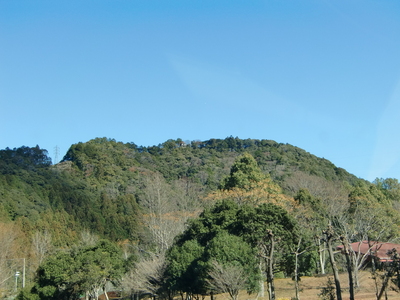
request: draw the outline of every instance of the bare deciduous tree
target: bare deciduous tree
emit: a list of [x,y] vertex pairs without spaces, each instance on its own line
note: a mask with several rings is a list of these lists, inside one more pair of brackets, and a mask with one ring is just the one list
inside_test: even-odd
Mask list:
[[328,224],[331,224],[331,220],[342,217],[349,207],[348,194],[349,192],[341,182],[330,181],[314,175],[310,175],[300,171],[296,171],[290,177],[286,178],[284,184],[285,188],[295,194],[300,190],[303,189],[307,190],[311,195],[320,201],[320,208],[324,213],[320,216],[311,211],[311,219],[317,216],[319,218],[324,218],[324,222],[310,222],[310,212],[299,210],[297,218],[305,227],[310,227],[314,231],[316,243],[318,248],[320,272],[325,275],[325,268],[327,261],[327,257],[326,253],[328,249],[327,247],[326,240],[321,234]]
[[[354,211],[350,214],[344,214],[337,218],[337,229],[343,248],[343,253],[346,259],[346,265],[349,277],[349,284],[350,298],[351,300],[355,298],[355,290],[360,286],[359,277],[359,270],[363,268],[368,258],[371,254],[372,248],[376,248],[379,240],[383,237],[387,237],[387,232],[389,227],[389,222],[385,222],[383,216],[384,212],[380,206],[367,206],[361,205],[354,208]],[[368,243],[368,249],[361,252],[361,247],[364,243]]]
[[211,268],[208,274],[210,278],[207,282],[211,290],[213,290],[217,292],[228,293],[232,300],[236,300],[238,296],[239,291],[245,289],[246,283],[246,275],[244,270],[242,266],[229,264],[223,265],[216,261],[211,261]]
[[42,231],[36,231],[32,238],[32,244],[33,252],[35,255],[37,259],[37,264],[40,265],[47,256],[51,253],[52,249],[52,241],[51,234],[46,230]]
[[81,246],[85,247],[89,246],[93,246],[99,241],[99,237],[90,231],[86,229],[81,232],[81,237],[80,242]]
[[133,270],[126,274],[122,282],[123,289],[134,293],[149,293],[154,296],[158,293],[162,284],[165,266],[165,257],[162,255],[157,255],[148,253],[148,257],[144,258],[136,264]]
[[300,171],[298,171],[293,173],[290,177],[287,177],[284,183],[284,187],[288,190],[295,194],[301,189],[307,189],[311,195],[321,200],[327,211],[329,215],[336,215],[341,214],[344,206],[348,207],[348,192],[341,182],[330,181],[320,177],[314,175],[310,175]]
[[173,196],[180,211],[187,212],[186,219],[190,217],[195,217],[201,212],[202,208],[202,204],[200,200],[204,193],[204,187],[198,184],[193,182],[189,179],[183,178],[172,182],[172,186]]
[[19,237],[19,232],[15,225],[11,223],[0,223],[0,297],[4,297],[7,292],[9,291],[10,285],[13,281],[11,279],[14,275],[16,269],[22,271],[21,261],[20,257],[21,253],[17,250],[19,250],[17,241]]
[[143,218],[143,222],[150,234],[150,239],[156,246],[156,253],[159,254],[165,252],[172,244],[173,240],[177,234],[181,233],[184,229],[184,225],[189,215],[191,215],[179,208],[181,204],[185,209],[187,205],[178,202],[178,200],[185,201],[177,197],[177,192],[173,193],[171,186],[166,183],[164,178],[159,173],[149,173],[143,180],[143,193],[140,199],[140,205],[146,210]]
[[300,300],[300,289],[299,285],[300,277],[298,271],[298,264],[299,256],[303,254],[308,251],[308,248],[304,249],[305,250],[300,251],[301,248],[302,238],[299,238],[297,246],[295,249],[292,249],[292,254],[294,254],[295,258],[294,276],[295,286],[295,298],[296,300]]

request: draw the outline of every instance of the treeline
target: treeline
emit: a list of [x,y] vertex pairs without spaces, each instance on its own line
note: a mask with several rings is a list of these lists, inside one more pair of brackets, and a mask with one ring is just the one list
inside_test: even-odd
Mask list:
[[[268,237],[248,237],[238,229],[239,216],[246,214],[256,227],[259,210],[266,209],[272,214],[280,211],[293,221],[293,228],[302,228],[303,235],[292,233],[291,242],[281,249],[291,249],[291,253],[313,248],[300,258],[298,265],[293,263],[296,257],[290,254],[287,261],[281,260],[282,252],[276,254],[279,267],[273,270],[283,275],[326,273],[330,268],[323,250],[322,233],[329,224],[334,224],[337,236],[342,233],[346,223],[346,231],[354,233],[348,241],[358,240],[362,237],[388,239],[398,236],[398,221],[400,186],[396,179],[378,179],[372,183],[359,179],[325,159],[319,158],[297,147],[268,140],[241,139],[230,137],[202,142],[196,141],[169,140],[157,146],[145,147],[104,138],[97,138],[88,142],[72,145],[60,163],[52,165],[46,151],[37,146],[0,150],[0,225],[3,229],[0,237],[3,247],[0,263],[4,270],[12,270],[19,258],[26,258],[27,282],[33,284],[39,266],[62,250],[74,259],[77,253],[94,250],[88,246],[88,239],[107,239],[118,246],[124,258],[137,261],[130,270],[124,270],[127,291],[158,294],[166,297],[180,292],[192,295],[221,291],[221,287],[210,290],[211,269],[218,273],[218,268],[231,268],[231,272],[245,272],[254,276],[240,286],[254,292],[259,288],[260,272],[250,273],[248,263],[267,265],[256,259],[245,262],[234,258],[242,255],[217,253],[207,245],[220,245],[222,240],[242,247],[236,251],[245,251]],[[195,254],[191,261],[181,262],[175,271],[170,269],[174,261],[173,253],[184,253],[185,246]],[[379,234],[371,230],[367,233],[356,226],[354,219],[373,228],[384,226],[385,231]],[[5,279],[13,274],[3,272],[0,282],[13,286]],[[196,286],[188,286],[180,276],[194,280]],[[211,215],[226,210],[223,221]],[[36,292],[48,290],[36,281]],[[201,229],[201,221],[211,227]],[[319,242],[310,237],[321,236]],[[100,289],[104,282],[95,285]],[[368,215],[373,215],[373,224]],[[57,297],[50,293],[48,297]]]
[[294,172],[298,171],[324,178],[332,181],[339,180],[353,184],[360,179],[341,168],[337,167],[327,160],[315,156],[297,147],[287,144],[278,143],[270,140],[260,140],[250,139],[242,140],[238,138],[229,137],[225,139],[213,139],[202,142],[198,141],[184,142],[180,139],[167,141],[157,146],[145,147],[129,143],[125,144],[112,139],[98,138],[85,143],[79,143],[71,146],[63,161],[70,161],[87,175],[93,176],[99,179],[109,179],[109,176],[119,175],[117,171],[133,170],[135,166],[162,173],[167,181],[183,178],[190,178],[206,186],[210,189],[215,189],[222,177],[228,173],[235,157],[245,152],[252,154],[262,171],[269,174],[276,181],[282,181]]

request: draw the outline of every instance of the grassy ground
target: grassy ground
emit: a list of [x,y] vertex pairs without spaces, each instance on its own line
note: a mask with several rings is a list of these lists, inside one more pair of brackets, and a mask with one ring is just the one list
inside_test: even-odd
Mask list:
[[[300,287],[302,291],[300,294],[300,300],[313,300],[322,299],[319,295],[323,287],[327,286],[328,276],[324,276],[322,277],[303,277],[300,283]],[[355,297],[356,300],[376,300],[376,293],[375,284],[369,272],[365,271],[360,273],[360,287],[357,291]],[[294,282],[290,279],[276,279],[275,282],[277,299],[282,300],[291,300],[291,298],[295,296]],[[342,295],[342,299],[349,299],[348,288],[348,281],[347,274],[345,273],[340,275],[341,277],[341,286],[344,291]],[[256,299],[257,295],[249,295],[245,292],[241,292],[239,296],[239,300],[245,300]],[[388,292],[388,299],[400,299],[400,294],[392,290]],[[218,295],[217,300],[221,300],[230,299],[226,295]],[[268,300],[268,295],[266,290],[265,297],[258,297],[258,300]],[[381,298],[385,300],[385,297]]]

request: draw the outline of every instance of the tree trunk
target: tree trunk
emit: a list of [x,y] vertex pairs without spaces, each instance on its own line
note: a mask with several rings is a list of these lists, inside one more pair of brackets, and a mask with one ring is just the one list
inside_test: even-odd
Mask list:
[[110,300],[109,299],[106,288],[107,281],[104,285],[104,288],[103,288],[106,300]]
[[295,287],[295,298],[296,300],[300,300],[299,289],[298,269],[298,257],[299,255],[296,251],[295,256],[295,269],[294,273]]
[[356,262],[353,259],[353,273],[354,283],[354,287],[358,289],[360,287],[359,274],[359,269]]
[[377,272],[375,262],[376,264],[375,257],[372,257],[371,264],[371,271],[372,277],[374,281],[375,287],[375,292],[377,298],[379,293],[378,282],[378,274]]
[[381,299],[384,293],[387,299],[387,288],[389,284],[389,281],[397,271],[399,268],[399,264],[400,258],[396,250],[397,249],[394,249],[390,251],[390,256],[392,260],[392,261],[388,267],[386,273],[385,272],[383,283],[380,291],[378,295],[377,300]]
[[340,238],[342,242],[344,254],[345,254],[347,270],[348,272],[349,284],[349,288],[350,300],[354,300],[354,285],[353,266],[353,261],[350,255],[349,243],[346,237],[342,236]]
[[384,281],[381,288],[380,293],[378,295],[377,300],[380,300],[382,297],[385,292],[386,294],[386,290],[389,282],[390,276],[385,276]]
[[274,250],[275,243],[274,236],[271,230],[268,230],[268,237],[270,241],[270,243],[267,268],[267,279],[269,296],[269,300],[274,300],[276,299],[275,295],[274,278],[274,272],[273,274],[274,266],[274,262],[273,258]]
[[260,259],[259,264],[260,276],[261,274],[260,284],[259,282],[260,286],[259,297],[264,297],[265,295],[264,280],[263,267],[263,263],[262,259]]
[[318,241],[318,245],[319,261],[321,274],[325,274],[325,262],[326,258],[325,251],[325,244],[324,246],[325,241],[322,245],[321,242],[321,241],[319,237],[317,237]]
[[238,292],[232,292],[234,293],[229,293],[231,297],[232,300],[237,300],[238,296]]
[[302,239],[303,238],[300,238],[296,249],[293,253],[295,256],[294,278],[295,284],[295,298],[296,300],[300,300],[300,292],[299,283],[298,264],[299,264],[298,261],[299,256],[307,251],[307,249],[303,250],[304,251],[299,252],[300,250]]
[[334,276],[336,290],[337,300],[342,300],[341,289],[340,281],[339,276],[338,270],[334,257],[334,253],[332,247],[332,240],[334,235],[332,226],[329,226],[327,230],[323,231],[326,237],[326,239],[328,250],[330,261],[332,268]]

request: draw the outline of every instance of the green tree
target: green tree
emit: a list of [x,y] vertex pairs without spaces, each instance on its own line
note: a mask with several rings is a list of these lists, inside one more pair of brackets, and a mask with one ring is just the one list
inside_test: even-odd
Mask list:
[[75,273],[76,279],[81,290],[82,290],[92,298],[97,299],[100,291],[106,292],[105,288],[108,281],[117,285],[124,272],[124,264],[121,251],[116,245],[106,240],[100,240],[94,247],[90,247],[80,250],[75,257]]
[[230,173],[223,181],[221,185],[221,189],[229,190],[235,187],[245,189],[249,189],[252,184],[260,181],[266,178],[258,166],[256,161],[252,155],[248,153],[244,153],[244,154],[238,157],[235,161],[231,168]]
[[384,192],[387,197],[391,199],[396,201],[400,201],[400,184],[398,180],[399,179],[391,178],[385,178],[387,179],[380,178],[376,178],[373,183],[381,190]]
[[201,285],[199,281],[201,277],[201,264],[199,265],[201,259],[204,253],[204,248],[199,244],[197,240],[187,240],[181,245],[176,245],[171,248],[167,256],[167,261],[168,267],[165,273],[166,283],[167,290],[178,291],[189,294],[201,294]]
[[210,240],[211,240],[216,236],[218,232],[229,229],[236,220],[239,209],[239,205],[230,200],[225,200],[217,203],[212,207],[204,210],[197,219],[190,220],[187,228],[177,239],[175,243],[179,245],[188,240],[197,240],[199,244],[205,247]]
[[101,240],[94,246],[68,251],[61,251],[47,258],[43,264],[39,267],[35,283],[30,292],[31,296],[25,291],[21,293],[19,299],[24,299],[28,297],[49,300],[58,299],[78,299],[80,295],[85,294],[92,299],[98,299],[100,289],[105,292],[105,287],[107,280],[117,284],[124,271],[124,266],[121,251],[117,246],[106,240]]
[[255,248],[253,248],[240,237],[232,234],[226,231],[221,231],[210,241],[205,249],[205,261],[207,265],[208,272],[206,273],[211,277],[206,280],[210,288],[216,292],[228,292],[233,300],[237,298],[239,290],[246,289],[249,293],[258,292],[260,275],[258,269],[258,263]]
[[258,207],[248,206],[243,206],[237,216],[237,220],[233,225],[232,231],[241,236],[254,247],[258,249],[258,253],[260,262],[260,269],[265,268],[265,272],[267,277],[269,296],[271,300],[275,299],[274,276],[275,272],[280,271],[290,275],[293,271],[293,257],[291,249],[295,247],[296,242],[299,238],[299,231],[295,220],[282,208],[273,204],[263,204]]
[[[225,266],[233,264],[245,268],[247,277],[246,286],[249,291],[255,291],[259,285],[255,283],[256,278],[260,279],[260,274],[265,270],[257,268],[259,262],[267,260],[271,276],[269,281],[272,287],[273,281],[273,272],[282,271],[290,275],[292,271],[292,261],[291,248],[298,239],[298,230],[295,220],[282,208],[272,204],[263,204],[258,207],[247,205],[239,205],[231,201],[226,200],[218,203],[211,208],[204,211],[197,219],[192,221],[183,234],[179,236],[169,254],[167,270],[172,267],[170,254],[183,250],[182,246],[188,241],[194,241],[205,249],[203,256],[197,263],[199,269],[208,267],[213,261],[217,261],[219,265]],[[270,239],[267,235],[268,230],[273,231],[275,238],[273,245],[279,245],[279,251],[275,252]],[[198,275],[205,277],[208,272],[200,271],[192,274],[193,276],[188,280],[199,281]],[[264,249],[269,249],[269,254],[259,255]],[[244,254],[248,248],[255,252]],[[204,288],[204,278],[199,284]],[[244,257],[250,261],[243,261]],[[182,269],[178,275],[183,274]],[[254,269],[254,261],[257,262]]]
[[73,278],[74,272],[75,259],[71,253],[65,252],[59,252],[49,257],[40,267],[39,267],[35,284],[31,290],[31,294],[37,295],[39,299],[49,300],[54,299],[70,299],[72,295],[77,293],[77,287]]

